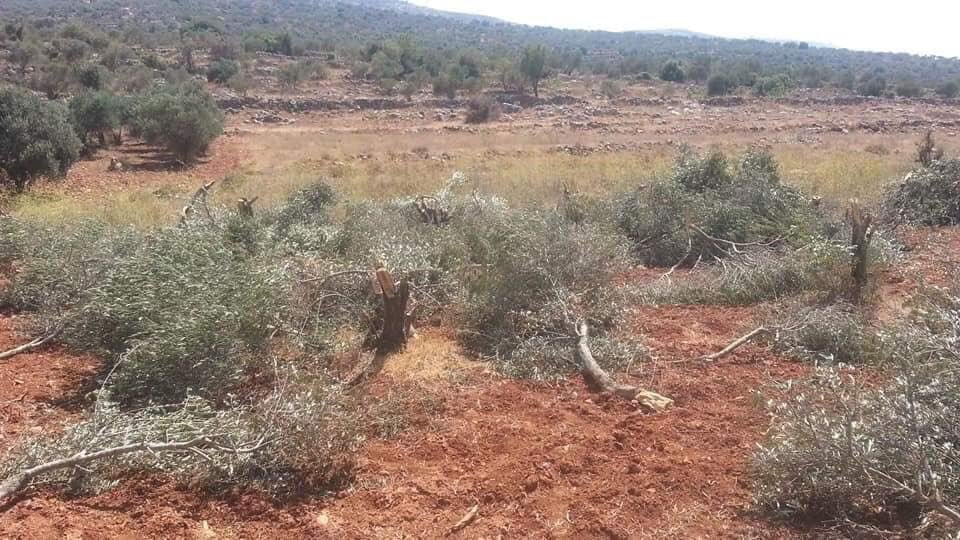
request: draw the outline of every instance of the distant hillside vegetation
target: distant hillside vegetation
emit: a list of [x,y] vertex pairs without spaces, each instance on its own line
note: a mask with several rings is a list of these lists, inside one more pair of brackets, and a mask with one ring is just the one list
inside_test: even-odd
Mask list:
[[77,38],[77,32],[62,33],[65,27],[79,23],[104,34],[104,39],[140,49],[176,48],[188,41],[191,47],[228,46],[248,54],[263,51],[299,56],[312,51],[330,54],[362,76],[382,81],[385,89],[395,88],[391,83],[431,80],[441,94],[451,79],[458,84],[469,79],[500,82],[505,87],[525,77],[514,68],[530,45],[545,47],[545,74],[587,72],[618,78],[655,77],[677,82],[694,81],[703,83],[715,75],[723,75],[721,90],[751,87],[761,96],[781,92],[786,88],[832,86],[870,95],[896,94],[912,97],[940,88],[946,95],[960,76],[960,59],[903,54],[862,52],[811,46],[806,43],[777,43],[768,41],[724,39],[678,30],[615,33],[525,26],[474,15],[440,12],[398,0],[102,0],[4,0],[0,5],[0,19],[14,35],[19,24],[25,26],[24,40],[39,42],[37,49],[49,48],[56,36]]

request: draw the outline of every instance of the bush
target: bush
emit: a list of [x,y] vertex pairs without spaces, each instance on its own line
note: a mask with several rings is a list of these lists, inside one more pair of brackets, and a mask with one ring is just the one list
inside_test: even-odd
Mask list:
[[721,96],[729,94],[732,90],[736,88],[736,82],[725,75],[717,74],[710,77],[707,82],[707,92],[709,96]]
[[98,137],[97,145],[106,145],[105,133],[114,131],[120,127],[124,112],[124,104],[122,99],[112,94],[105,92],[87,92],[76,96],[68,103],[73,123],[85,146],[90,147],[91,143],[89,139],[92,134]]
[[672,82],[684,82],[686,79],[686,74],[678,61],[670,60],[663,65],[660,72],[660,76],[661,80]]
[[109,73],[104,67],[94,64],[80,65],[76,68],[74,76],[78,84],[84,88],[90,90],[100,90],[105,88],[110,77]]
[[31,229],[26,247],[21,247],[20,270],[6,294],[8,304],[33,311],[35,320],[46,327],[62,326],[61,340],[77,349],[97,352],[112,358],[121,357],[112,378],[117,399],[123,402],[176,403],[189,393],[209,399],[221,399],[254,363],[269,334],[277,327],[285,294],[285,274],[281,269],[253,260],[214,228],[165,229],[146,236],[93,223],[83,223],[62,227]]
[[208,82],[214,82],[220,84],[224,84],[239,73],[240,67],[238,63],[232,60],[222,58],[210,64],[206,74]]
[[65,108],[57,103],[44,101],[22,90],[9,88],[0,90],[0,142],[0,167],[4,174],[0,176],[7,179],[18,190],[23,190],[31,180],[39,176],[62,177],[79,156],[81,143],[69,122],[69,116]]
[[502,113],[499,103],[490,98],[484,97],[474,97],[468,104],[468,109],[465,120],[469,124],[477,124],[500,120],[499,119]]
[[628,267],[627,248],[617,236],[601,224],[591,223],[574,224],[553,213],[526,210],[505,212],[495,216],[486,213],[464,223],[463,234],[474,264],[484,265],[485,272],[467,284],[469,299],[464,317],[464,341],[469,349],[496,362],[501,370],[511,375],[539,379],[549,379],[574,372],[578,367],[571,361],[572,325],[578,317],[587,320],[596,335],[593,345],[599,361],[610,367],[620,367],[643,354],[642,348],[631,339],[619,339],[615,332],[625,313],[626,299],[621,291],[609,286],[610,279]]
[[857,88],[857,91],[860,95],[874,97],[882,97],[886,91],[887,83],[885,79],[879,76],[875,76],[864,79]]
[[939,96],[948,99],[953,99],[960,95],[960,83],[953,81],[948,82],[944,83],[937,87],[936,91]]
[[136,130],[147,142],[164,146],[179,159],[190,162],[206,151],[210,143],[223,133],[224,118],[211,95],[197,83],[192,81],[183,84],[160,88],[140,98],[134,113]]
[[729,257],[722,266],[712,266],[688,275],[670,280],[658,280],[640,289],[640,298],[647,303],[661,304],[751,305],[763,302],[781,300],[799,294],[814,295],[819,302],[828,302],[840,297],[850,289],[849,278],[850,259],[846,247],[819,240],[802,250],[781,252],[764,249],[756,250]]
[[459,88],[459,82],[450,76],[441,75],[434,78],[432,84],[432,91],[435,96],[443,96],[449,99],[455,99]]
[[792,384],[786,395],[770,404],[775,423],[767,441],[755,455],[755,475],[758,501],[768,509],[782,514],[812,516],[873,527],[887,525],[927,528],[922,534],[938,537],[958,527],[958,520],[943,509],[956,508],[960,501],[960,368],[960,302],[955,297],[945,304],[926,306],[927,319],[882,335],[893,363],[890,373],[877,385],[874,378],[843,367],[824,368],[806,382]]
[[847,364],[877,364],[885,358],[881,340],[877,330],[871,328],[863,316],[855,306],[840,303],[821,306],[789,306],[767,323],[768,327],[774,329],[773,342],[782,353],[798,359],[826,365]]
[[67,468],[43,475],[34,481],[40,483],[68,486],[75,494],[98,491],[110,487],[122,476],[157,470],[185,482],[199,482],[211,489],[240,485],[257,488],[277,499],[297,497],[342,487],[352,477],[355,451],[361,439],[359,428],[362,423],[357,406],[338,386],[319,378],[308,385],[295,373],[282,373],[276,389],[265,397],[248,403],[236,403],[225,409],[203,399],[191,397],[176,405],[147,407],[126,413],[113,402],[109,386],[97,392],[97,403],[91,416],[61,433],[32,437],[14,448],[0,464],[0,475],[5,477],[32,466],[90,451],[139,443],[177,443],[207,436],[214,443],[200,451],[126,453],[92,462],[81,468]]
[[623,93],[623,89],[620,84],[616,81],[611,79],[605,79],[601,84],[601,93],[609,99],[614,99],[618,97]]
[[684,262],[691,264],[699,258],[723,257],[731,249],[728,242],[749,243],[777,240],[795,241],[809,237],[817,232],[819,219],[809,202],[798,191],[781,183],[776,162],[768,152],[754,149],[746,153],[735,167],[730,167],[722,154],[715,151],[704,158],[688,150],[682,151],[671,174],[620,197],[617,212],[617,221],[621,230],[634,241],[636,252],[647,265],[668,266]]
[[922,93],[922,88],[914,81],[907,80],[909,81],[903,81],[897,84],[895,88],[895,92],[897,96],[911,98],[920,97]]
[[904,223],[934,226],[960,224],[960,160],[952,159],[932,161],[930,167],[921,167],[908,174],[903,181],[887,190],[882,203],[882,216],[887,223]]
[[758,78],[753,85],[754,93],[759,96],[764,97],[777,97],[785,95],[793,86],[792,82],[788,76],[783,74],[772,76]]

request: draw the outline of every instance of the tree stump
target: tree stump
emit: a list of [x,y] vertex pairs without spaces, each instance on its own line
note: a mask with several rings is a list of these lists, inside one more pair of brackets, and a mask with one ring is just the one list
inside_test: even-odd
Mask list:
[[385,268],[381,268],[376,271],[376,280],[380,290],[383,304],[383,326],[377,345],[378,352],[383,353],[393,352],[400,349],[406,344],[411,326],[408,320],[407,306],[410,296],[409,285],[404,279],[397,285],[392,275]]
[[240,198],[237,203],[237,207],[239,215],[244,218],[251,219],[255,216],[254,215],[253,204],[257,201],[258,197],[254,197],[253,199]]
[[851,245],[853,249],[852,269],[851,274],[853,280],[849,298],[853,303],[858,304],[862,302],[863,292],[868,282],[868,269],[869,245],[873,235],[872,225],[872,216],[863,209],[858,202],[852,200],[846,214],[851,226]]

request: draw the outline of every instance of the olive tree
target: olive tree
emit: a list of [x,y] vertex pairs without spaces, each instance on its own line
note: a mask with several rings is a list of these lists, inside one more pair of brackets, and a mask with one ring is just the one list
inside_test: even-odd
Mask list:
[[526,47],[520,66],[520,70],[526,79],[530,82],[536,97],[539,97],[539,84],[546,74],[546,61],[547,51],[543,45]]
[[72,120],[77,132],[86,146],[91,146],[90,137],[93,136],[97,137],[97,144],[103,147],[106,143],[106,133],[115,131],[120,127],[123,116],[123,99],[107,92],[88,92],[76,96],[70,100],[69,107]]
[[18,191],[23,190],[32,179],[38,176],[62,177],[79,156],[81,144],[70,123],[68,113],[62,105],[43,100],[25,91],[11,88],[0,90],[0,169],[4,174],[0,176],[7,179]]
[[138,134],[149,143],[164,146],[179,159],[190,162],[206,151],[210,143],[223,133],[224,118],[211,95],[196,82],[189,81],[179,85],[162,87],[140,98],[134,110],[134,126]]

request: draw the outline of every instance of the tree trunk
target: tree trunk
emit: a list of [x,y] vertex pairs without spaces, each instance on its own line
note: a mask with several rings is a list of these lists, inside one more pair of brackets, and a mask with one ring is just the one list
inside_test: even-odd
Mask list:
[[594,358],[588,344],[589,337],[587,323],[580,322],[576,329],[578,340],[576,354],[580,364],[582,373],[588,385],[599,391],[609,393],[631,401],[636,401],[642,406],[654,412],[662,411],[673,405],[673,400],[664,396],[642,389],[617,382],[601,368]]
[[408,319],[407,306],[409,299],[409,284],[404,280],[396,284],[392,275],[385,268],[381,268],[376,271],[376,279],[381,291],[381,296],[383,304],[383,327],[377,345],[377,352],[382,353],[392,352],[402,348],[406,343],[410,326]]
[[847,217],[851,224],[851,244],[853,248],[852,270],[851,274],[853,281],[850,300],[858,305],[863,299],[863,292],[868,282],[868,266],[869,246],[873,233],[871,229],[872,217],[856,202],[851,202],[847,212]]

